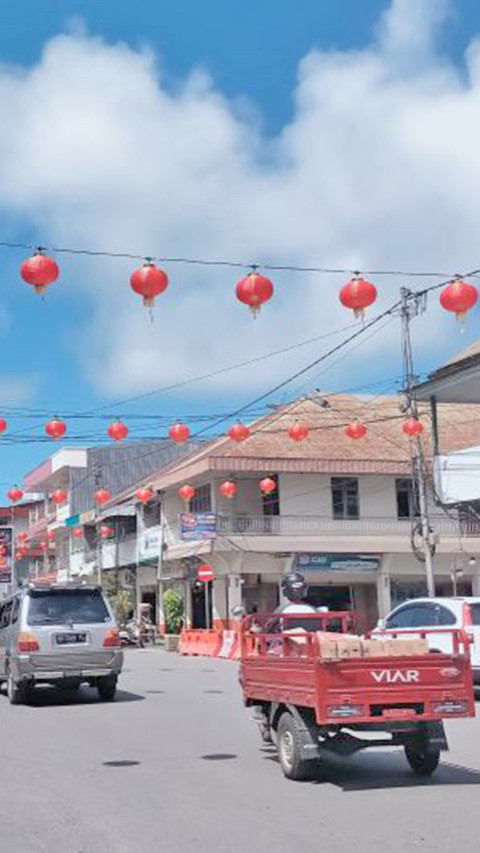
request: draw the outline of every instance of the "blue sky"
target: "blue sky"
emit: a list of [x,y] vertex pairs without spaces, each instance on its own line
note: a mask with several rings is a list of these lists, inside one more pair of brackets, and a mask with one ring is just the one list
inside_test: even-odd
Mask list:
[[[476,148],[475,103],[476,81],[473,40],[480,27],[480,6],[474,1],[419,0],[414,17],[405,14],[405,3],[311,0],[149,3],[52,0],[26,0],[4,8],[0,33],[0,105],[4,118],[0,136],[0,239],[137,252],[332,265],[457,271],[480,266],[475,238],[480,224],[470,203],[477,174],[467,168]],[[23,251],[0,250],[3,273],[0,294],[0,334],[3,356],[0,372],[0,397],[13,431],[29,436],[41,435],[46,413],[84,412],[104,406],[107,412],[165,415],[228,411],[248,401],[342,338],[318,341],[261,366],[128,404],[119,401],[344,327],[352,321],[337,305],[336,294],[344,279],[323,281],[279,274],[274,279],[279,299],[254,323],[233,301],[236,272],[197,273],[185,268],[170,268],[171,286],[151,322],[128,291],[132,263],[61,258],[62,277],[42,304],[17,277]],[[395,389],[400,374],[398,330],[393,324],[328,373],[318,370],[271,400],[278,401],[313,387],[340,389],[372,384],[372,391]],[[441,317],[435,304],[418,333],[418,366],[425,372],[476,337],[476,322],[471,320],[462,338],[450,318]],[[10,485],[49,453],[49,444],[0,445],[0,482]],[[72,422],[71,435],[99,438],[107,424],[101,421]],[[132,421],[132,435],[165,434],[165,423]],[[465,124],[461,140],[448,144],[449,110]],[[396,296],[398,285],[384,280],[382,308]],[[391,194],[385,198],[385,181],[392,180]],[[450,232],[449,221],[455,220],[458,234]],[[451,167],[453,188],[444,178]]]

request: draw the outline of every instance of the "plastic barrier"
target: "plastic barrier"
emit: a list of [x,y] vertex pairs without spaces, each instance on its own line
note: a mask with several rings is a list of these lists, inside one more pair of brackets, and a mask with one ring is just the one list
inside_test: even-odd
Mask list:
[[222,635],[219,631],[202,629],[183,629],[181,633],[179,649],[181,655],[202,656],[214,657],[218,655],[222,645]]

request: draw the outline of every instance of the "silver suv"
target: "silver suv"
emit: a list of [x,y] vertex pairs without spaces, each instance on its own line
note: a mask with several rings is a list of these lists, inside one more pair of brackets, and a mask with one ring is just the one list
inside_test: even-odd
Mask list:
[[97,688],[101,700],[110,701],[115,697],[117,679],[123,664],[123,653],[120,648],[118,628],[112,610],[100,587],[95,585],[51,584],[29,584],[1,603],[0,608],[0,683],[6,681],[9,700],[13,704],[20,704],[26,700],[29,690],[39,683],[46,683],[76,691],[84,681]]

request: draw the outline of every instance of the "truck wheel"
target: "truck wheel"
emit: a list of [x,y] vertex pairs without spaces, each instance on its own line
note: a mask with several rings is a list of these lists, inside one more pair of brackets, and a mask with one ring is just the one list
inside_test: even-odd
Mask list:
[[99,679],[97,685],[99,697],[102,701],[113,701],[115,697],[116,690],[117,684],[117,676],[113,675],[114,676],[106,676]]
[[310,764],[303,757],[300,736],[297,725],[293,716],[288,712],[284,712],[279,721],[277,729],[277,746],[279,758],[283,773],[289,779],[297,781],[306,779],[309,775]]
[[272,742],[272,736],[270,726],[266,724],[262,723],[258,725],[261,738],[264,743],[271,744]]
[[15,705],[24,704],[26,696],[26,692],[23,686],[15,681],[11,672],[9,672],[7,682],[7,693],[10,704]]
[[440,750],[436,749],[427,751],[425,746],[410,743],[405,746],[405,752],[408,763],[415,774],[421,776],[429,776],[434,773],[438,766],[440,758]]

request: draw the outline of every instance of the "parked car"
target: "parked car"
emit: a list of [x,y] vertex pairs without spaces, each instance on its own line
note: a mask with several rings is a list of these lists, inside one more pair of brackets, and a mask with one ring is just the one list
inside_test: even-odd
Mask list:
[[[406,638],[416,636],[421,629],[434,628],[438,629],[438,633],[427,635],[427,639],[432,650],[449,652],[453,650],[451,633],[447,630],[443,634],[440,628],[453,629],[463,629],[470,635],[472,642],[470,647],[471,653],[471,659],[475,683],[480,685],[480,597],[453,597],[449,598],[420,598],[407,601],[398,606],[384,619],[380,620],[373,634],[377,635],[384,632],[392,632],[396,629],[402,629],[402,635]],[[409,628],[414,629],[411,634],[403,631]]]
[[120,647],[119,631],[109,603],[99,586],[66,584],[28,584],[0,604],[0,683],[6,681],[9,700],[14,705],[25,701],[29,690],[38,684],[45,683],[75,691],[84,683],[97,687],[100,699],[108,701],[114,700],[118,678],[123,664],[123,653]]

